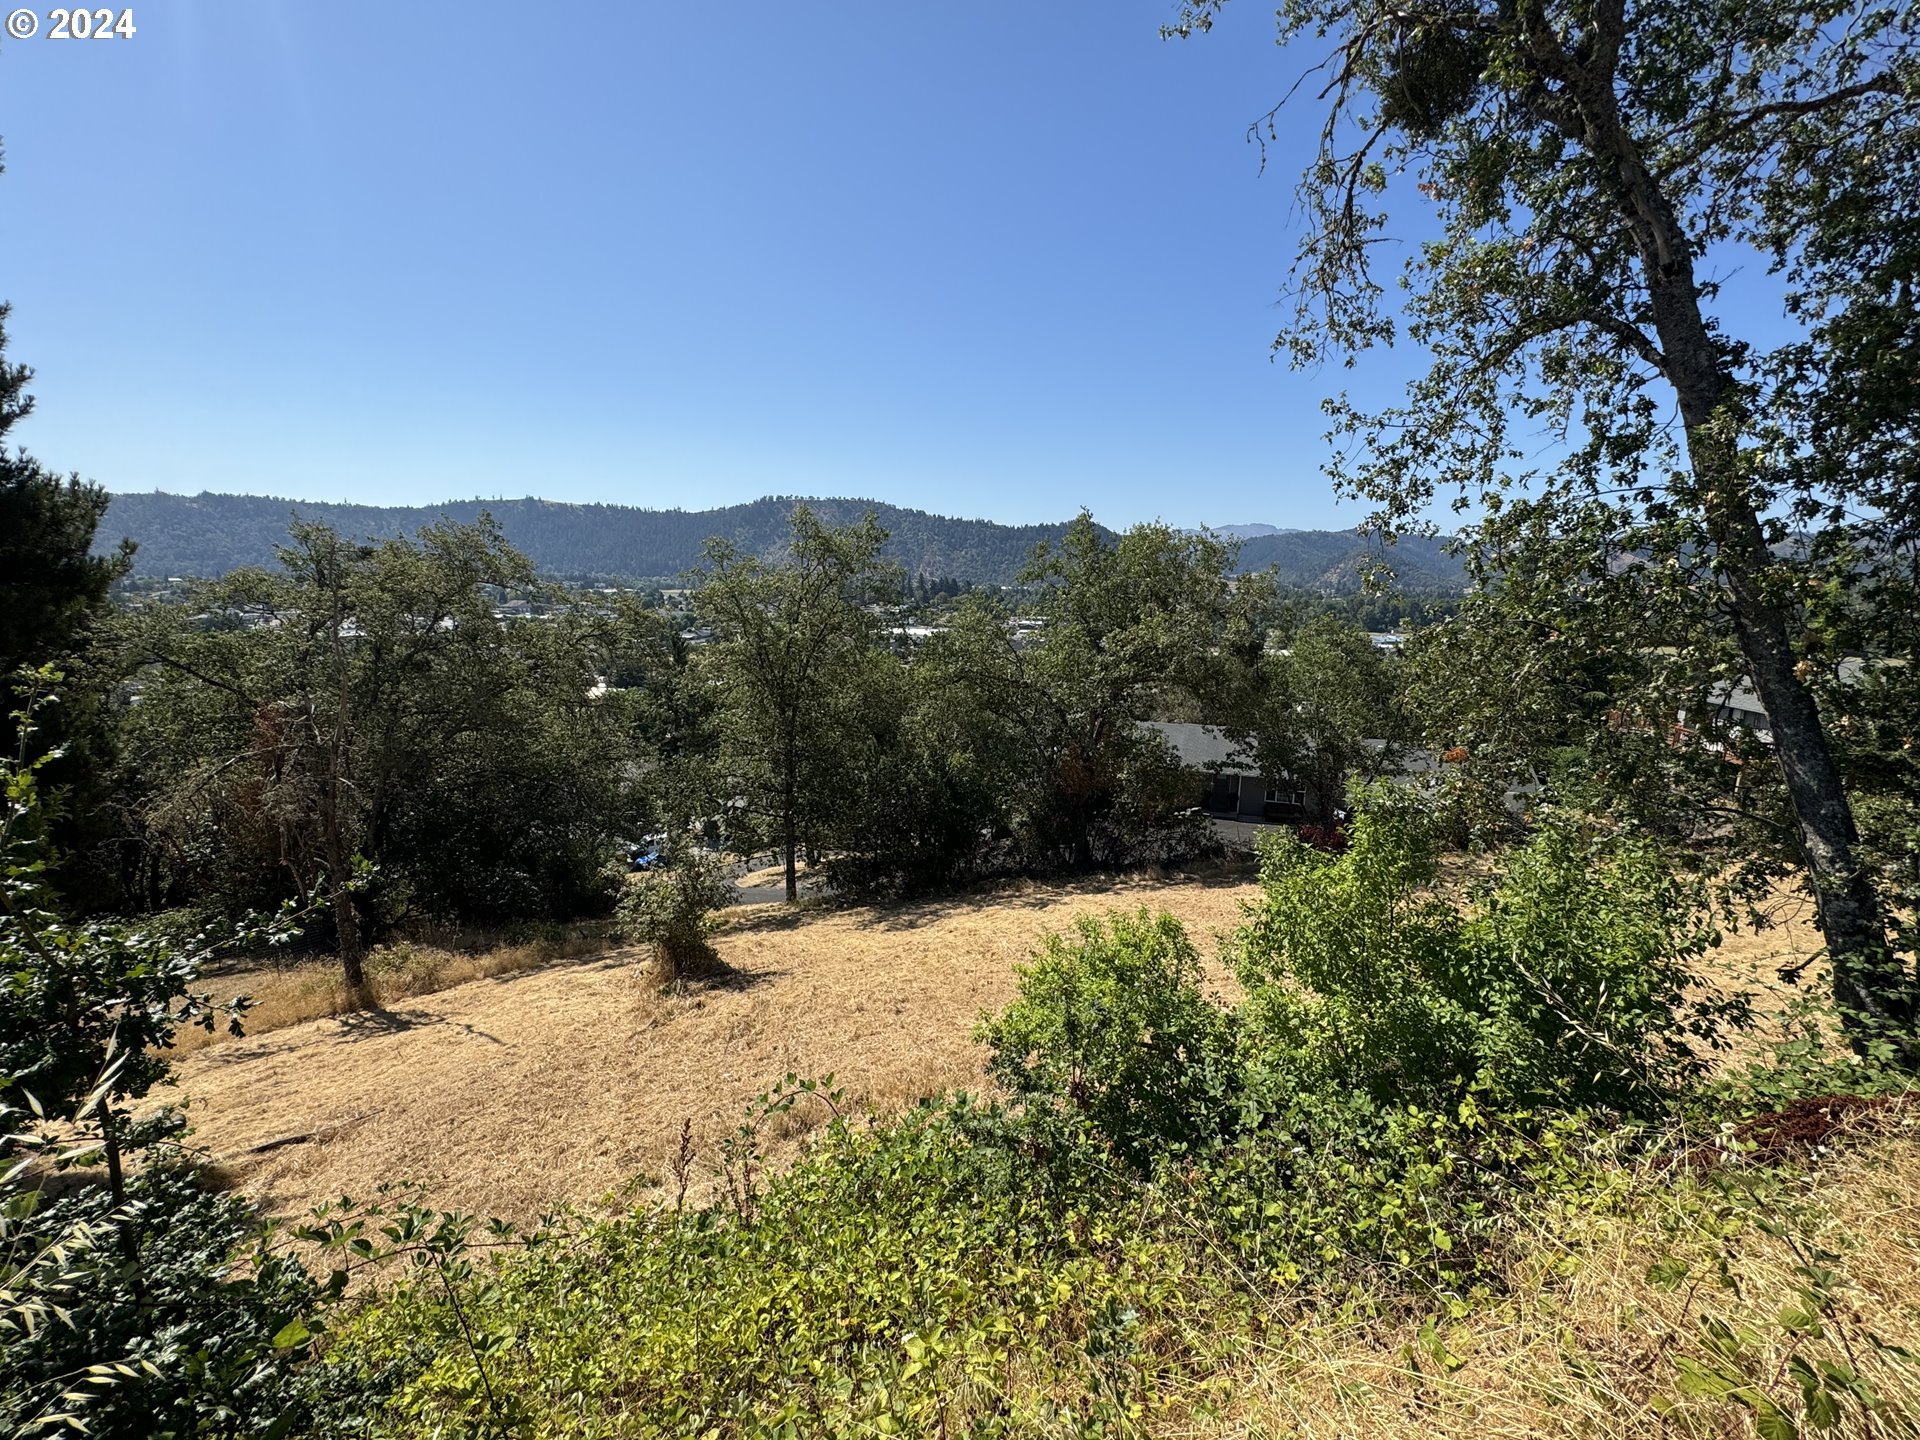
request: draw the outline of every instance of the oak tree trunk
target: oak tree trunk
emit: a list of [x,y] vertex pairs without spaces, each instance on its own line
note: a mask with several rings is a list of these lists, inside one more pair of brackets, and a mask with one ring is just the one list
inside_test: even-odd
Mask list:
[[797,902],[796,835],[797,787],[797,746],[790,737],[785,749],[783,769],[783,837],[786,901],[791,903]]
[[1798,828],[1799,847],[1816,899],[1819,922],[1832,970],[1835,1000],[1859,1043],[1875,1032],[1912,1049],[1916,997],[1905,968],[1892,951],[1874,885],[1858,854],[1859,835],[1847,793],[1812,693],[1800,678],[1786,612],[1766,591],[1764,577],[1772,562],[1754,499],[1736,461],[1741,408],[1734,377],[1703,316],[1691,249],[1667,202],[1634,154],[1617,148],[1625,216],[1637,242],[1668,377],[1675,389],[1687,438],[1695,501],[1704,515],[1736,640],[1768,720]]

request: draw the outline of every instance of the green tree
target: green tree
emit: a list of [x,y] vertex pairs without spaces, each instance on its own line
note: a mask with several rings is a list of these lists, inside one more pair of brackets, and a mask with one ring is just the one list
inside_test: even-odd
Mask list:
[[889,898],[951,886],[1007,863],[1005,842],[1028,779],[1012,736],[963,668],[950,663],[960,652],[943,635],[915,646],[903,657],[876,649],[850,674],[835,698],[832,721],[839,738],[839,762],[831,774],[837,800],[829,831],[828,879],[838,890]]
[[59,477],[7,440],[10,430],[32,412],[31,369],[6,360],[6,305],[0,303],[0,753],[14,754],[19,737],[13,717],[25,696],[16,679],[20,673],[53,663],[67,676],[57,711],[41,714],[36,728],[42,747],[56,756],[41,778],[50,794],[35,823],[46,824],[61,854],[50,857],[65,888],[84,888],[89,899],[104,899],[98,877],[71,863],[75,852],[91,849],[105,838],[111,737],[102,711],[107,679],[91,661],[93,633],[108,608],[109,587],[127,570],[134,546],[125,540],[113,555],[93,555],[92,545],[109,498],[104,490],[75,476]]
[[1021,581],[1036,588],[1037,629],[1017,628],[985,601],[967,605],[951,630],[927,648],[924,661],[965,687],[1002,736],[996,748],[1018,757],[1009,768],[1019,777],[1010,807],[1031,865],[1080,869],[1123,861],[1191,804],[1185,779],[1163,745],[1137,723],[1167,712],[1205,710],[1260,653],[1267,587],[1258,577],[1231,578],[1232,549],[1213,538],[1145,524],[1114,538],[1082,513],[1058,545],[1041,550]]
[[[110,497],[97,485],[52,474],[24,451],[5,442],[13,427],[33,412],[33,398],[26,392],[33,371],[5,360],[7,306],[0,303],[0,670],[11,688],[15,670],[51,663],[71,655],[104,609],[111,584],[126,569],[133,547],[126,541],[113,556],[94,556],[91,546]],[[13,721],[6,721],[7,752],[13,749]]]
[[499,619],[484,587],[531,585],[530,566],[485,524],[429,526],[417,541],[355,546],[324,526],[296,525],[277,572],[240,572],[197,593],[192,604],[148,608],[129,619],[125,638],[141,698],[127,716],[127,743],[146,782],[153,843],[164,846],[201,895],[237,885],[237,903],[318,889],[326,896],[343,971],[358,986],[368,926],[415,908],[465,918],[568,912],[597,903],[614,838],[639,812],[635,780],[628,770],[641,695],[604,686],[606,674],[643,644],[631,612],[583,612],[556,603],[538,620]]
[[878,624],[869,607],[900,592],[899,572],[879,557],[887,536],[871,516],[858,525],[837,529],[823,524],[806,505],[793,507],[789,539],[779,558],[765,561],[719,539],[709,541],[695,599],[696,613],[716,634],[712,660],[724,715],[723,766],[728,782],[741,784],[772,820],[784,858],[787,899],[797,899],[797,854],[810,826],[820,823],[832,802],[818,781],[835,762],[841,740],[831,719],[833,695],[878,642]]
[[[1800,630],[1810,554],[1912,558],[1914,274],[1920,255],[1920,185],[1915,185],[1920,63],[1910,8],[1873,0],[1525,0],[1515,5],[1434,0],[1289,0],[1280,13],[1281,38],[1329,41],[1322,144],[1300,188],[1307,220],[1294,275],[1301,320],[1280,341],[1304,365],[1393,340],[1397,324],[1374,270],[1390,187],[1409,186],[1432,204],[1438,231],[1406,261],[1404,326],[1434,362],[1401,406],[1375,416],[1333,401],[1336,433],[1359,438],[1333,466],[1337,484],[1379,504],[1382,525],[1405,528],[1445,492],[1488,516],[1475,536],[1484,588],[1518,555],[1533,569],[1513,603],[1550,603],[1555,629],[1578,627],[1588,645],[1689,644],[1704,635],[1703,667],[1733,652],[1761,698],[1844,1013],[1912,1043],[1914,978],[1893,950]],[[1734,330],[1716,275],[1748,258],[1775,272],[1803,337],[1770,353]],[[1174,32],[1207,29],[1223,0],[1191,0]],[[1811,547],[1788,545],[1791,521],[1817,527]],[[1539,430],[1560,440],[1551,464],[1537,463]],[[1635,634],[1601,628],[1637,615]],[[1634,603],[1584,603],[1623,590]]]
[[1267,652],[1243,674],[1230,699],[1228,731],[1249,748],[1266,776],[1289,775],[1303,782],[1315,820],[1330,823],[1334,809],[1343,804],[1348,778],[1372,779],[1391,771],[1403,752],[1407,729],[1389,660],[1365,632],[1327,613],[1306,620],[1280,650]]

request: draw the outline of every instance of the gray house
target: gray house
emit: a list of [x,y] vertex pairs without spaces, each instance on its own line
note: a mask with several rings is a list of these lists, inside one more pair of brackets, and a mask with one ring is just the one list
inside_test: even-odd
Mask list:
[[1159,734],[1187,769],[1198,772],[1206,784],[1196,803],[1210,815],[1253,821],[1299,821],[1305,813],[1306,792],[1300,783],[1289,777],[1264,777],[1252,756],[1219,727],[1192,723],[1140,722],[1143,728]]
[[[1209,815],[1243,821],[1297,823],[1308,817],[1309,783],[1291,776],[1263,776],[1254,758],[1219,727],[1188,723],[1138,722],[1164,739],[1185,767],[1198,774],[1197,805]],[[1443,772],[1444,762],[1437,752],[1419,748],[1400,748],[1383,768],[1384,778],[1401,785],[1417,785]],[[1542,787],[1536,778],[1508,786],[1505,797],[1509,811],[1522,816]],[[1387,742],[1370,739],[1367,743],[1378,758]]]

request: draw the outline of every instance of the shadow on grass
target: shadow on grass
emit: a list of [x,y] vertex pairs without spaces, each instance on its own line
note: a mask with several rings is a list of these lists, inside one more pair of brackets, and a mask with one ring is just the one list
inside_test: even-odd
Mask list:
[[790,972],[774,969],[743,969],[729,964],[709,948],[704,955],[685,960],[671,969],[656,961],[648,965],[649,978],[663,996],[682,997],[708,992],[743,992],[785,976]]
[[409,1032],[418,1029],[447,1023],[444,1016],[425,1010],[403,1011],[391,1010],[376,999],[365,1008],[341,1013],[333,1017],[343,1039],[356,1040]]
[[1152,890],[1157,885],[1219,889],[1238,888],[1257,878],[1255,865],[1230,861],[1210,861],[1177,868],[1147,867],[1129,870],[987,881],[954,892],[872,907],[871,925],[882,930],[914,930],[990,904],[995,909],[1043,910],[1068,897],[1124,895],[1128,906],[1153,905]]

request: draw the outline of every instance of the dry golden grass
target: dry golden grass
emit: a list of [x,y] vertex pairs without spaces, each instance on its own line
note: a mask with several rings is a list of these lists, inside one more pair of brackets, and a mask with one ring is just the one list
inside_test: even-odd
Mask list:
[[[363,1196],[384,1180],[422,1180],[436,1204],[525,1219],[559,1202],[592,1203],[638,1177],[664,1177],[684,1119],[691,1119],[703,1161],[753,1098],[791,1072],[818,1077],[832,1071],[852,1103],[890,1111],[951,1088],[980,1085],[982,1055],[970,1037],[979,1014],[1012,998],[1015,970],[1043,930],[1066,928],[1075,916],[1146,904],[1180,916],[1202,944],[1235,925],[1258,888],[1243,874],[1198,878],[1019,885],[959,898],[896,907],[792,911],[774,904],[734,910],[714,943],[730,977],[664,997],[652,979],[651,957],[631,950],[480,979],[383,1007],[259,1031],[183,1056],[176,1081],[197,1135],[230,1179],[282,1214],[343,1193]],[[826,1112],[813,1104],[781,1122],[786,1147]]]
[[[1206,876],[1016,885],[944,900],[887,908],[820,909],[749,905],[730,912],[715,947],[730,973],[717,982],[662,996],[648,955],[583,938],[479,950],[417,946],[377,953],[369,970],[376,1008],[352,1007],[331,960],[220,977],[215,987],[257,996],[245,1038],[183,1034],[178,1083],[198,1135],[228,1177],[283,1213],[396,1178],[426,1181],[437,1203],[525,1219],[558,1202],[591,1203],[634,1180],[664,1176],[683,1120],[692,1119],[703,1155],[739,1121],[744,1105],[787,1073],[835,1075],[853,1103],[887,1111],[984,1078],[971,1031],[979,1014],[1012,998],[1015,968],[1046,929],[1065,929],[1075,916],[1146,904],[1186,920],[1209,957],[1259,891],[1248,874],[1232,872]],[[1713,970],[1724,982],[1767,986],[1766,1007],[1781,1004],[1776,970],[1813,952],[1819,940],[1801,915],[1767,932],[1735,934],[1713,957]],[[825,1115],[812,1103],[775,1121],[772,1138],[790,1143]],[[1210,964],[1212,988],[1227,999],[1235,987],[1222,969]]]
[[1764,929],[1748,924],[1727,933],[1705,963],[1707,976],[1726,989],[1746,991],[1753,996],[1757,1025],[1747,1048],[1757,1049],[1782,1034],[1781,1018],[1798,998],[1826,995],[1831,980],[1823,963],[1809,966],[1808,959],[1824,950],[1824,941],[1817,928],[1811,899],[1789,883],[1777,885],[1763,912]]
[[[373,1007],[383,1007],[475,980],[517,973],[559,960],[603,952],[608,942],[600,935],[582,933],[518,943],[436,944],[404,943],[376,948],[367,956],[365,990],[357,997],[345,983],[337,959],[325,956],[301,959],[287,964],[257,963],[235,965],[207,977],[195,988],[209,993],[223,1005],[242,994],[252,1002],[243,1019],[247,1035],[255,1036],[301,1022],[343,1015]],[[173,1048],[177,1055],[186,1055],[231,1040],[224,1026],[212,1032],[196,1028],[179,1032]]]
[[[1715,1195],[1673,1172],[1650,1167],[1633,1176],[1628,1202],[1597,1212],[1539,1216],[1512,1266],[1505,1301],[1424,1337],[1418,1323],[1363,1320],[1335,1329],[1308,1320],[1289,1329],[1234,1380],[1235,1400],[1223,1419],[1164,1432],[1169,1436],[1243,1440],[1436,1436],[1494,1440],[1542,1437],[1624,1440],[1681,1435],[1752,1436],[1751,1410],[1737,1401],[1685,1395],[1680,1388],[1681,1361],[1716,1364],[1703,1322],[1717,1319],[1750,1340],[1737,1374],[1795,1415],[1802,1403],[1787,1366],[1792,1357],[1854,1365],[1880,1395],[1910,1408],[1869,1421],[1857,1408],[1843,1409],[1837,1429],[1818,1432],[1845,1437],[1919,1435],[1920,1362],[1886,1354],[1874,1342],[1920,1351],[1920,1128],[1910,1114],[1892,1136],[1841,1146],[1770,1210],[1793,1240],[1768,1234],[1750,1222],[1730,1240],[1714,1233]],[[1820,1337],[1795,1340],[1779,1316],[1801,1304],[1802,1266],[1814,1245],[1836,1254],[1845,1285]],[[1656,1284],[1648,1272],[1671,1255],[1691,1263],[1680,1283]],[[1734,1289],[1716,1279],[1716,1259],[1724,1254]]]

